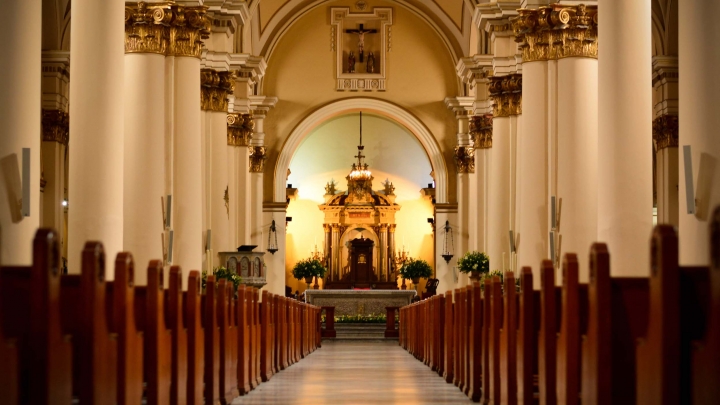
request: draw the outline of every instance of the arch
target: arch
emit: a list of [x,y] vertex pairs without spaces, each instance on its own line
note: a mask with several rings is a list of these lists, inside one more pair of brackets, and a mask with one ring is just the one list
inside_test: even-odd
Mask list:
[[322,123],[333,117],[361,110],[389,118],[403,126],[418,139],[429,158],[434,175],[437,203],[446,203],[448,198],[447,192],[448,186],[448,170],[441,150],[434,136],[419,119],[401,107],[386,101],[372,98],[351,98],[332,102],[313,112],[302,120],[292,131],[284,143],[276,162],[274,174],[274,202],[285,202],[286,191],[285,180],[290,163],[295,152],[299,147],[304,138],[314,129]]

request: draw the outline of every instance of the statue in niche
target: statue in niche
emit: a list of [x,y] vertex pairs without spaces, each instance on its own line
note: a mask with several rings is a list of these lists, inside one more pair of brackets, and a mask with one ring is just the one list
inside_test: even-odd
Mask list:
[[368,73],[374,73],[375,69],[375,58],[373,52],[370,52],[368,56],[366,71]]
[[348,59],[348,73],[355,73],[355,56],[353,51],[350,51],[350,53]]

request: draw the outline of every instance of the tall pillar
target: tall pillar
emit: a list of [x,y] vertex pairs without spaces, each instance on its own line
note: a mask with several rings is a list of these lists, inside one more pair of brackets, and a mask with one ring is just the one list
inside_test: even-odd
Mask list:
[[331,265],[332,236],[332,227],[328,224],[323,224],[324,236],[324,245],[325,265],[328,271],[327,274],[327,280],[333,280],[332,276]]
[[209,182],[207,183],[209,199],[208,204],[210,223],[210,228],[212,232],[211,246],[212,252],[210,267],[220,265],[218,253],[222,251],[235,250],[235,240],[230,238],[229,162],[229,154],[234,147],[228,145],[228,137],[229,131],[227,122],[228,114],[228,96],[232,94],[235,77],[235,72],[217,72],[211,69],[202,69],[201,74],[201,108],[205,116],[205,125],[208,149],[207,155],[211,160],[205,165],[209,172]]
[[[648,242],[652,229],[652,132],[651,125],[652,104],[650,87],[651,79],[651,0],[638,0],[634,1],[612,1],[602,3],[598,41],[602,44],[598,61],[599,99],[598,149],[599,168],[598,175],[598,240],[607,243],[610,254],[612,274],[624,276],[647,276],[649,267]],[[692,49],[707,39],[687,47]]]
[[63,202],[65,198],[65,185],[66,163],[65,159],[69,137],[69,125],[68,114],[60,110],[42,110],[42,136],[43,162],[42,167],[43,177],[46,181],[43,193],[44,194],[42,211],[43,215],[41,226],[53,228],[60,232],[64,229],[65,217]]
[[230,210],[230,240],[232,246],[250,245],[250,228],[248,219],[250,210],[250,188],[249,179],[250,155],[248,150],[254,129],[254,122],[251,114],[228,114],[227,118],[228,126],[228,135],[227,142],[229,146],[229,163],[228,170]]
[[548,93],[547,78],[548,74],[547,47],[539,41],[541,34],[532,30],[535,11],[522,9],[517,20],[513,20],[513,26],[518,38],[523,55],[522,78],[523,118],[523,127],[527,129],[517,134],[516,230],[517,236],[517,259],[519,267],[531,266],[536,272],[542,260],[549,257],[548,247],[548,189],[549,185],[548,174]]
[[684,163],[680,165],[680,188],[679,225],[680,263],[684,265],[707,265],[709,261],[709,237],[708,220],[711,216],[714,208],[720,204],[720,144],[716,130],[720,127],[720,115],[717,111],[717,107],[720,102],[720,84],[717,80],[717,66],[720,66],[720,50],[717,46],[720,36],[717,26],[717,16],[720,12],[720,4],[715,2],[684,1],[679,3],[679,19],[680,77],[679,81],[680,117],[679,142],[681,146],[690,145],[692,153],[693,178],[696,204],[694,215],[688,213],[686,198],[686,191]]
[[[461,274],[456,271],[457,259],[465,253],[459,249],[457,242],[459,238],[458,235],[459,222],[458,215],[458,206],[454,204],[435,204],[435,215],[434,213],[435,225],[434,239],[435,245],[435,276],[439,281],[437,291],[445,291],[455,288],[460,285]],[[447,220],[452,228],[452,233],[447,237],[452,240],[453,257],[447,264],[441,256],[444,245],[444,232],[442,228],[445,224]],[[448,246],[450,248],[451,240],[447,240]],[[457,283],[455,280],[456,274],[458,278]]]
[[379,261],[380,265],[379,268],[381,276],[381,281],[385,281],[389,280],[388,273],[388,262],[387,258],[388,254],[388,228],[387,224],[380,224],[380,248]]
[[[557,151],[557,171],[550,179],[557,182],[556,197],[562,200],[562,208],[559,214],[560,222],[556,226],[555,248],[558,268],[561,262],[560,258],[566,251],[583,255],[597,239],[598,225],[598,191],[597,186],[599,165],[598,158],[598,112],[597,7],[561,7],[557,5],[564,28],[552,30],[553,43],[557,44],[549,56],[557,60],[557,97],[556,120],[557,129],[556,144],[550,146]],[[587,280],[588,271],[582,271],[580,277],[583,282]],[[601,170],[606,170],[607,164],[603,163]]]
[[277,98],[260,96],[250,96],[252,106],[254,107],[253,114],[255,125],[255,131],[252,140],[250,141],[249,154],[250,164],[249,168],[250,176],[250,186],[248,190],[250,194],[250,215],[247,219],[251,227],[250,233],[252,244],[262,246],[261,236],[268,231],[269,224],[264,223],[262,216],[264,196],[263,174],[265,168],[264,163],[266,159],[266,149],[264,145],[264,120],[268,112],[277,103]]
[[396,224],[390,224],[388,227],[388,281],[395,281],[394,274],[394,268],[395,246],[395,236]]
[[653,61],[653,89],[654,118],[652,126],[655,156],[654,197],[657,208],[657,222],[679,226],[679,199],[685,197],[684,192],[680,193],[679,184],[679,156],[678,151],[679,133],[678,110],[678,56],[654,56]]
[[165,110],[166,106],[165,87],[165,53],[168,45],[165,35],[168,31],[161,19],[155,20],[152,12],[171,13],[170,6],[165,4],[133,6],[129,7],[132,12],[125,24],[124,89],[124,126],[123,207],[130,215],[123,216],[123,249],[132,252],[136,264],[135,281],[138,285],[146,285],[146,268],[150,260],[163,258],[163,239],[165,228],[163,213],[159,201],[164,198],[166,169],[165,148]]
[[[264,258],[267,267],[266,274],[266,278],[267,284],[264,288],[269,292],[280,295],[285,293],[285,288],[287,275],[285,267],[286,263],[285,257],[286,247],[286,224],[285,219],[288,206],[284,203],[267,203],[264,208],[264,218],[263,222],[270,224],[274,219],[276,227],[278,246],[278,251],[274,255],[266,252]],[[264,240],[263,244],[259,246],[258,250],[265,251],[267,247],[267,230],[264,234]]]
[[[117,99],[125,94],[124,81],[124,27],[125,3],[121,0],[111,0],[100,2],[92,0],[73,1],[71,46],[70,87],[70,136],[72,143],[69,154],[68,243],[69,273],[79,273],[81,266],[81,251],[87,240],[102,241],[108,260],[114,260],[117,253],[123,249],[123,174],[124,102]],[[111,280],[113,274],[110,269],[107,273]]]
[[340,228],[338,224],[332,224],[332,241],[331,260],[332,264],[333,280],[340,280],[342,277],[342,270],[340,264],[340,253],[341,247],[339,246],[340,242]]
[[[174,233],[173,264],[177,264],[188,270],[201,270],[203,260],[202,191],[201,121],[200,66],[202,39],[209,35],[209,22],[205,14],[207,6],[190,7],[175,6],[179,15],[186,17],[171,27],[170,46],[170,54],[174,56],[173,66],[174,72],[174,122],[173,211]],[[188,41],[174,41],[178,37],[187,37]]]

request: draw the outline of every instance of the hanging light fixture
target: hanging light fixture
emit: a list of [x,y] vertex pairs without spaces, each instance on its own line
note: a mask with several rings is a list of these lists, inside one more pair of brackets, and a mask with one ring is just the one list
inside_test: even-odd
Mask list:
[[443,228],[444,232],[443,237],[443,249],[442,256],[447,264],[452,259],[453,255],[454,248],[452,230],[451,226],[449,225],[449,221],[445,221],[447,222]]
[[277,233],[275,221],[273,219],[269,230],[268,240],[267,251],[274,255],[274,253],[278,251]]

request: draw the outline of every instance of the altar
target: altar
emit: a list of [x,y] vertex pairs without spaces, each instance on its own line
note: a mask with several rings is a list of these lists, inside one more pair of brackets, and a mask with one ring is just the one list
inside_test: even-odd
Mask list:
[[417,293],[413,290],[306,290],[305,293],[307,303],[318,306],[330,306],[335,307],[335,316],[350,315],[359,315],[382,314],[386,314],[386,307],[402,307],[410,304],[413,298]]

